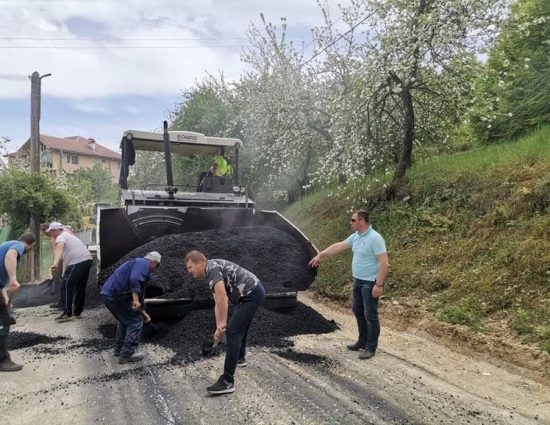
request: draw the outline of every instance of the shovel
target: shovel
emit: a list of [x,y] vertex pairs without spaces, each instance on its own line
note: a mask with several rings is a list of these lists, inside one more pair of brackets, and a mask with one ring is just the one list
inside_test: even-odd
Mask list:
[[213,337],[211,337],[203,341],[201,350],[202,356],[207,357],[214,356],[216,353],[216,348],[219,344],[217,340],[216,342]]
[[[150,327],[152,331],[152,332],[156,332],[158,329],[155,324],[154,325],[152,321],[146,322]],[[148,316],[147,315],[144,309],[140,307],[138,310],[143,317],[144,319]]]

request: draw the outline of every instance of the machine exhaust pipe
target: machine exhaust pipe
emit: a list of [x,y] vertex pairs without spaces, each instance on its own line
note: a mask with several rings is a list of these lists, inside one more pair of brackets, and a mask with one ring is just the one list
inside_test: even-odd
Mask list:
[[170,144],[170,136],[168,132],[168,124],[166,120],[163,123],[163,135],[165,158],[166,169],[167,181],[167,186],[166,190],[169,195],[169,199],[174,199],[174,195],[175,191],[173,179],[171,155]]

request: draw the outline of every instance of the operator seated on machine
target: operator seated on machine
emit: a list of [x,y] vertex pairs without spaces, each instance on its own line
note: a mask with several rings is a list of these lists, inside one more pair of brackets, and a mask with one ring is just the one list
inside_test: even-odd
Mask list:
[[234,163],[235,156],[231,155],[228,159],[222,154],[215,157],[209,171],[200,173],[197,186],[197,192],[202,192],[203,190],[204,178],[208,176],[231,177],[233,174],[233,168],[232,164]]

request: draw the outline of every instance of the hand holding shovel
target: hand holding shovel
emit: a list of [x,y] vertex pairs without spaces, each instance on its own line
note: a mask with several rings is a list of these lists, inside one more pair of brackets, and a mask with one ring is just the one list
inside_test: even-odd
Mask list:
[[205,357],[215,356],[215,355],[219,354],[220,350],[216,350],[219,344],[223,340],[225,333],[225,326],[223,326],[222,331],[218,328],[214,334],[214,336],[203,341],[201,353]]
[[207,338],[207,339],[203,341],[201,351],[202,355],[205,357],[213,356],[215,352],[215,348],[219,345],[219,341],[217,341],[213,338]]
[[139,307],[138,310],[142,316],[144,320],[144,323],[149,324],[149,325],[153,331],[156,331],[157,330],[156,326],[152,323],[151,318],[147,312],[141,307]]

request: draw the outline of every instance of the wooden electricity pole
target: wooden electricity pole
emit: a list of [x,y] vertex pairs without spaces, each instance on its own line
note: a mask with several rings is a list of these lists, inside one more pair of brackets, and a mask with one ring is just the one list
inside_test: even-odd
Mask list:
[[[42,76],[36,71],[30,76],[31,82],[31,125],[30,148],[30,157],[31,173],[40,173],[40,128],[39,128],[41,104],[41,79],[52,75],[48,73]],[[27,269],[27,280],[33,281],[40,279],[40,266],[41,262],[40,241],[40,223],[38,217],[32,216],[30,222],[30,231],[36,235],[36,243],[33,256],[29,256],[31,262]]]

